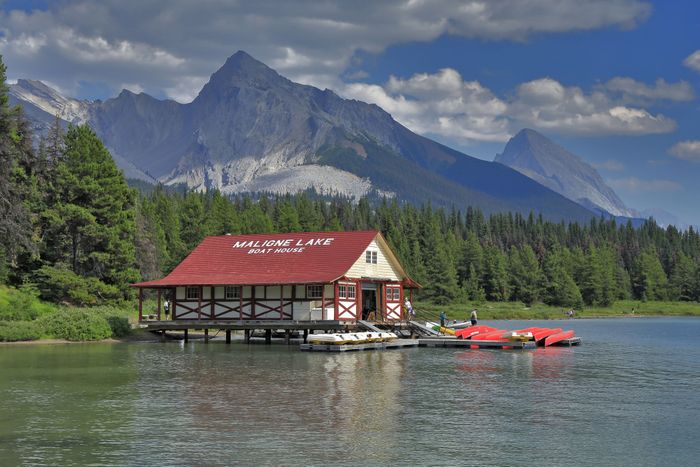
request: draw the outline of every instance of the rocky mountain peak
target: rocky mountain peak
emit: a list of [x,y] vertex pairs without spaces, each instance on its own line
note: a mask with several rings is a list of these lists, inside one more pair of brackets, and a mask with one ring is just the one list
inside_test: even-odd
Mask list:
[[572,200],[592,209],[599,209],[616,216],[634,217],[634,212],[626,207],[620,198],[604,181],[597,171],[590,165],[577,156],[533,129],[523,129],[508,141],[502,154],[497,155],[495,161],[513,168],[553,190]]

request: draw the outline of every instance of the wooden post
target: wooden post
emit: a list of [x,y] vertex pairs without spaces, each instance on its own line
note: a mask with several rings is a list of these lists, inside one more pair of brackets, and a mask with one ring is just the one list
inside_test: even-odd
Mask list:
[[280,285],[280,312],[279,319],[282,320],[284,319],[283,306],[284,308],[284,296],[283,298],[284,292],[284,285]]
[[256,317],[255,309],[256,295],[256,286],[252,284],[251,289],[251,319],[255,319]]
[[138,319],[140,323],[143,319],[142,306],[143,308],[143,288],[139,288],[139,296],[138,315]]
[[271,329],[267,329],[265,332],[265,342],[270,345],[272,336],[272,331]]
[[321,317],[323,321],[324,320],[326,319],[325,306],[325,284],[322,284],[322,292],[321,303],[322,313]]
[[285,330],[285,342],[288,346],[290,344],[291,336],[291,331],[289,330]]
[[231,343],[231,331],[232,330],[228,329],[226,331],[226,343],[229,344]]
[[178,288],[174,287],[171,290],[171,320],[175,320],[176,318],[176,311],[177,293],[177,289]]
[[337,280],[334,284],[334,295],[333,306],[334,312],[336,319],[338,319],[340,307],[339,306],[339,284]]
[[307,343],[307,339],[309,334],[309,330],[308,329],[304,329],[303,334],[303,342],[306,343]]
[[211,318],[212,320],[215,319],[215,299],[214,301],[215,295],[215,288],[214,286],[210,286],[210,296],[211,304],[210,308]]
[[198,320],[201,320],[202,297],[203,293],[203,286],[200,285],[199,287],[198,300]]
[[244,332],[244,341],[247,345],[250,341],[250,336],[251,332],[249,329],[245,329]]
[[209,329],[207,328],[205,329],[204,330],[204,342],[207,343],[209,342]]
[[243,286],[239,286],[239,320],[243,320],[243,290],[244,290]]
[[158,302],[157,309],[157,320],[160,321],[161,319],[161,290],[159,287],[157,290],[157,304]]
[[187,343],[188,341],[188,329],[184,329],[184,342]]

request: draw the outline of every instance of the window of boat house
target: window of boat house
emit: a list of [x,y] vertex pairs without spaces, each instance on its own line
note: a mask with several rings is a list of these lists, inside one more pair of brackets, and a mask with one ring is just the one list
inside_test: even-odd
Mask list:
[[239,299],[240,297],[240,292],[241,288],[238,286],[226,286],[225,289],[225,299],[229,300],[234,299]]
[[323,286],[321,285],[307,285],[307,289],[306,290],[308,299],[321,299],[322,297]]
[[375,251],[368,251],[370,250],[366,251],[366,263],[373,264],[377,264],[377,252]]
[[353,285],[339,285],[339,298],[342,299],[355,299],[356,297],[356,293],[355,286]]
[[195,300],[199,299],[199,287],[187,287],[186,290],[186,299],[189,300]]
[[386,290],[386,300],[389,301],[393,301],[395,302],[400,300],[400,291],[399,287],[387,287]]

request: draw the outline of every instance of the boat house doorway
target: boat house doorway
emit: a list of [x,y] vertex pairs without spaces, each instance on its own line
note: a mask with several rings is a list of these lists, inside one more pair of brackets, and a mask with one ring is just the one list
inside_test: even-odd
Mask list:
[[381,318],[378,312],[377,301],[377,283],[363,282],[362,285],[362,320],[377,320]]

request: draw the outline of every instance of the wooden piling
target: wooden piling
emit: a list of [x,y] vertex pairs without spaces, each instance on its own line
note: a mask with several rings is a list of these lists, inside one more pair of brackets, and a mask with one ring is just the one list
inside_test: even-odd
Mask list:
[[187,343],[188,341],[188,329],[184,329],[184,342]]
[[250,341],[250,338],[251,332],[249,329],[245,329],[247,330],[244,330],[244,341],[247,345]]
[[272,335],[272,331],[271,329],[267,329],[266,331],[265,329],[265,343],[269,344],[271,343]]
[[204,329],[204,342],[207,343],[209,342],[209,329],[207,328],[208,329]]
[[226,343],[229,344],[231,343],[231,330],[226,330]]
[[303,334],[303,342],[306,343],[307,343],[307,339],[309,334],[309,330],[308,329],[304,329]]

